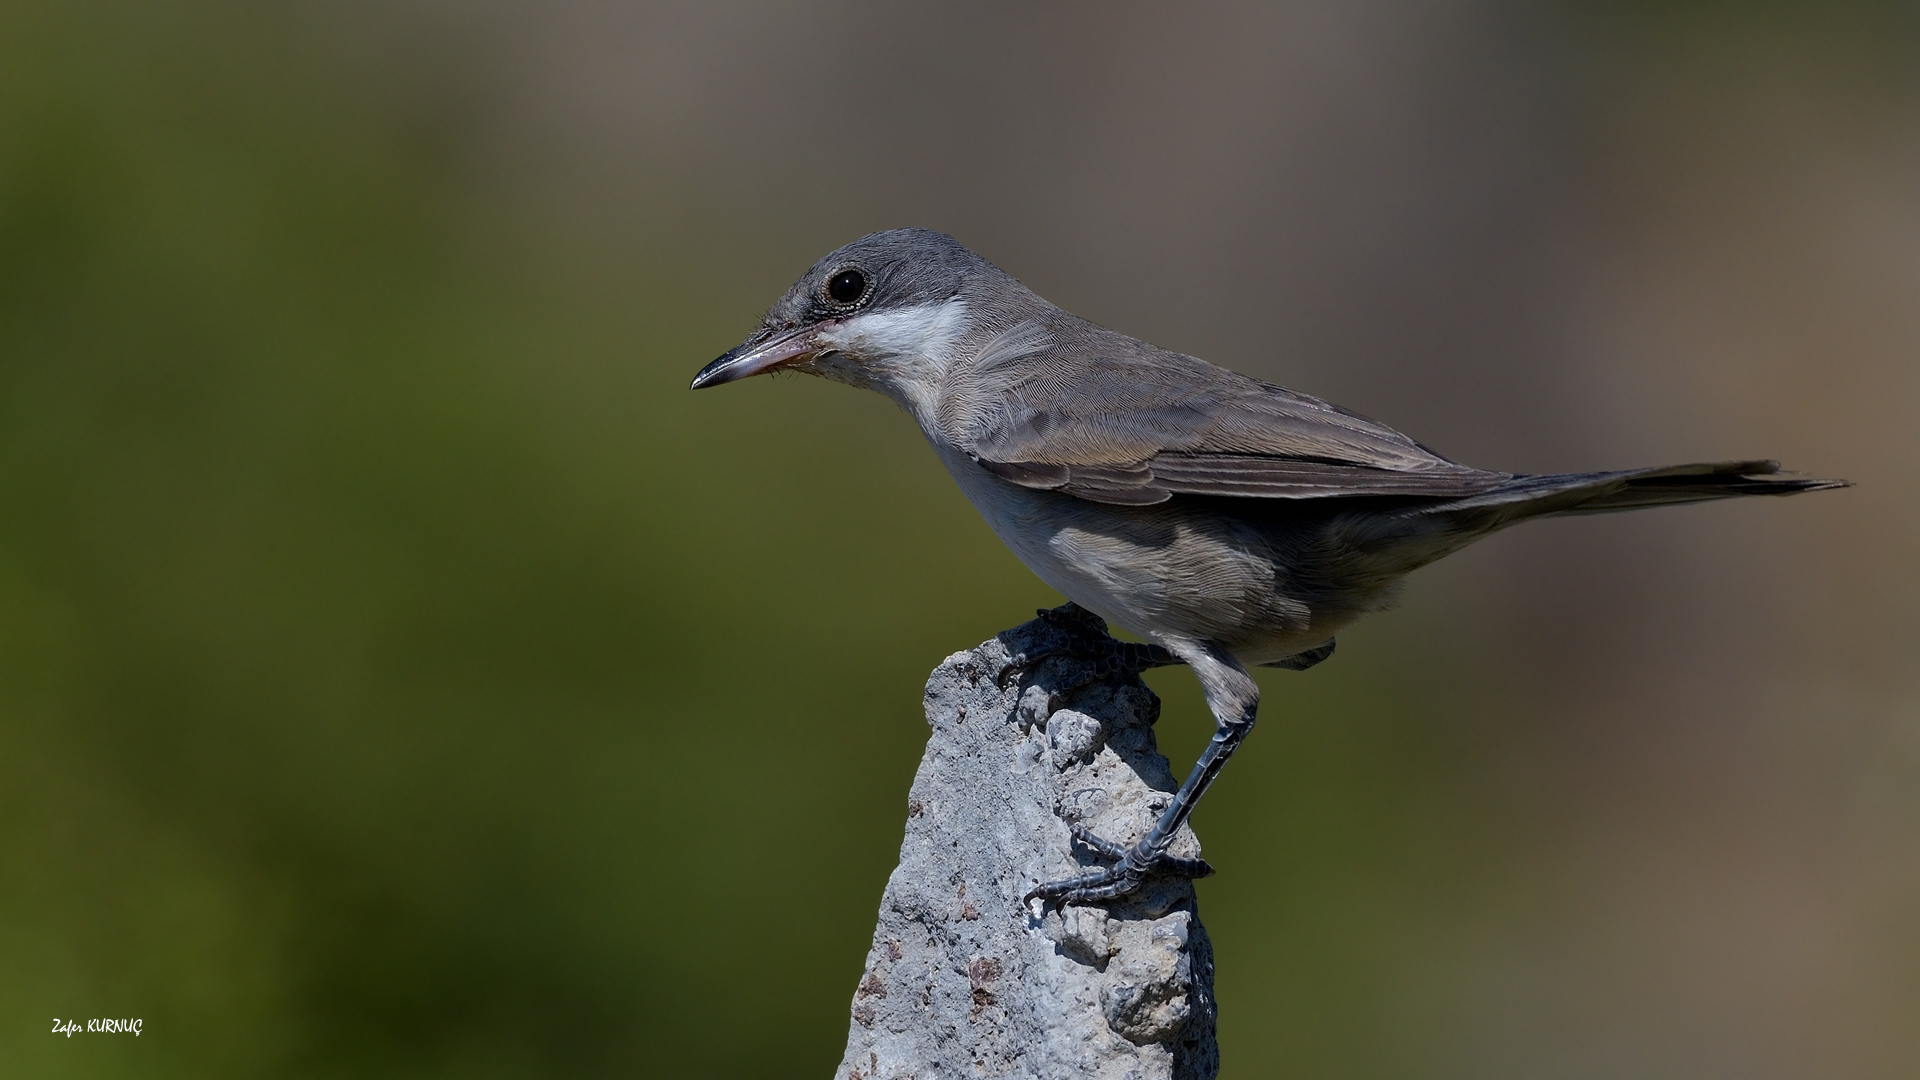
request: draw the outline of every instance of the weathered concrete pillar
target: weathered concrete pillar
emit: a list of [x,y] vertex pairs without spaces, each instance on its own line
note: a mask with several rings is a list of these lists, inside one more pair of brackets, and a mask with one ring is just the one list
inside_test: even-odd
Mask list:
[[[1144,835],[1177,786],[1152,734],[1160,703],[1136,676],[1121,676],[1079,685],[1093,669],[1080,659],[1058,652],[1003,687],[997,678],[1013,658],[1047,653],[1066,639],[1056,624],[1038,619],[945,660],[926,684],[925,707],[932,734],[909,794],[901,860],[885,888],[872,949],[854,995],[847,1051],[836,1075],[843,1080],[1090,1077],[1141,1080],[1214,1078],[1218,1070],[1211,951],[1188,880],[1156,877],[1125,900],[1036,916],[1020,900],[1036,883],[1082,872],[1098,858],[1070,841],[1069,822],[1082,822],[1104,837],[1129,843]],[[1171,848],[1176,855],[1199,856],[1198,841],[1184,828]]]

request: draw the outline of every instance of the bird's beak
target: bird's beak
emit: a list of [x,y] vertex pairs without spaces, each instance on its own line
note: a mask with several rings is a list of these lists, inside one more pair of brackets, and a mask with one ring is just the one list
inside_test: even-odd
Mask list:
[[805,325],[790,330],[758,333],[702,368],[692,381],[691,388],[698,389],[719,385],[763,373],[819,351],[814,339],[818,325]]

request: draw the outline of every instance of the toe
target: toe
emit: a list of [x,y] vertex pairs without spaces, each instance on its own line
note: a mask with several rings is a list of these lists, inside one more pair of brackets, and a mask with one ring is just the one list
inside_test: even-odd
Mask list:
[[1069,826],[1073,837],[1083,845],[1104,857],[1117,860],[1124,859],[1130,850],[1128,846],[1116,843],[1101,837],[1082,824],[1074,823]]

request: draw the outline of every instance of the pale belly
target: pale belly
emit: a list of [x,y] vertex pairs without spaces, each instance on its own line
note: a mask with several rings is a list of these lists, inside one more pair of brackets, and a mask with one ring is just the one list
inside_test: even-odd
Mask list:
[[1024,564],[1051,587],[1114,624],[1148,639],[1206,641],[1222,647],[1248,665],[1282,659],[1323,643],[1353,615],[1314,610],[1288,592],[1286,568],[1277,566],[1270,543],[1251,527],[1216,515],[1198,514],[1168,506],[1126,507],[1095,503],[1061,494],[1024,488],[989,474],[960,453],[942,452],[943,462],[990,526]]

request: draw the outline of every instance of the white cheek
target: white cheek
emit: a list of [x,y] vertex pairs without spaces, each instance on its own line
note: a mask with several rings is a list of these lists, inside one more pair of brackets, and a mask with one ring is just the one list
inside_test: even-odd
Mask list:
[[905,406],[925,427],[936,410],[942,390],[942,378],[966,326],[966,304],[956,298],[939,304],[922,305],[902,310],[855,315],[819,337],[822,343],[850,355],[873,386]]
[[921,305],[901,310],[855,315],[821,337],[823,342],[845,350],[867,361],[883,361],[899,358],[921,359],[944,365],[965,328],[966,308],[965,302],[955,298],[944,303]]

